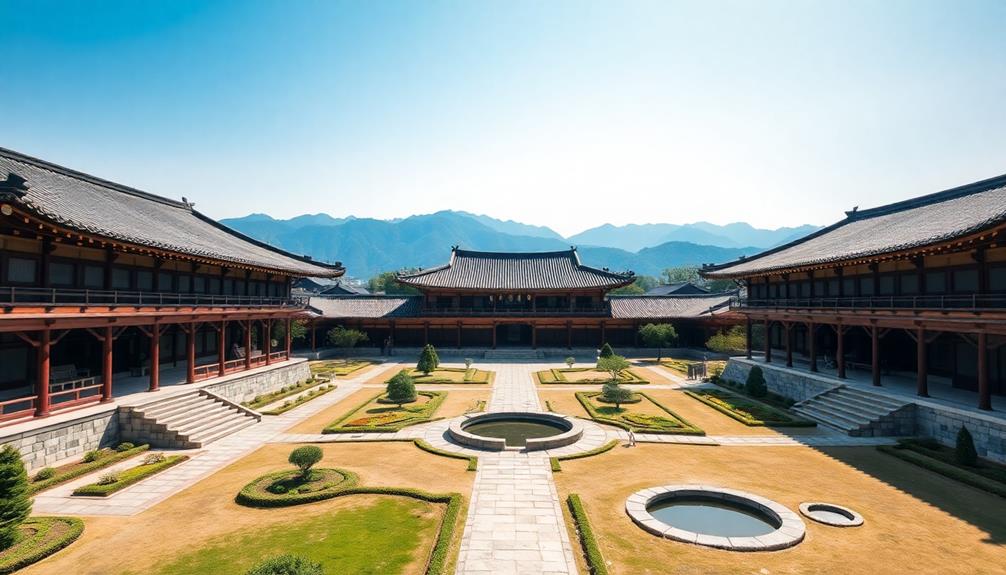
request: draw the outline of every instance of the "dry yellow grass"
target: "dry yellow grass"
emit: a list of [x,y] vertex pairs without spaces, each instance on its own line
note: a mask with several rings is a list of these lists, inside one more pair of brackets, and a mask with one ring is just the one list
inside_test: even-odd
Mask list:
[[[574,491],[582,497],[606,559],[612,563],[611,572],[618,575],[678,574],[793,574],[1001,574],[1006,554],[1006,506],[1001,499],[930,473],[866,447],[818,450],[801,447],[702,447],[675,445],[642,445],[635,448],[620,447],[601,456],[563,462],[563,472],[556,474],[561,498]],[[828,501],[853,507],[867,519],[863,527],[848,529],[827,527],[808,520],[806,541],[788,550],[764,553],[743,553],[711,549],[657,538],[636,527],[624,512],[625,498],[641,488],[689,481],[746,490],[773,499],[794,511],[804,501]]]
[[288,433],[308,434],[315,433],[321,433],[325,427],[349,411],[357,408],[363,403],[377,395],[380,390],[369,388],[371,389],[362,389],[349,395],[335,404],[296,424],[287,430]]
[[796,436],[821,435],[823,431],[816,427],[786,427],[774,428],[762,426],[747,426],[712,408],[678,390],[646,390],[647,394],[687,420],[705,431],[707,435],[736,435],[769,436],[789,435]]
[[[262,474],[291,467],[286,460],[294,445],[268,445],[139,515],[128,517],[86,517],[83,536],[67,549],[24,571],[27,575],[111,575],[126,571],[143,573],[172,557],[198,547],[209,539],[250,528],[276,525],[307,517],[349,509],[371,503],[377,495],[350,496],[312,504],[280,509],[251,509],[234,504],[234,496],[245,484]],[[439,493],[459,492],[467,501],[475,474],[465,472],[466,462],[428,454],[407,443],[380,443],[376,444],[322,444],[325,458],[318,466],[346,468],[359,474],[361,484],[371,486],[411,487]],[[421,574],[437,533],[434,527],[414,561],[404,573]],[[454,554],[462,532],[460,524],[455,534]]]
[[[447,392],[447,398],[434,415],[434,417],[450,418],[462,415],[475,408],[475,404],[480,400],[488,402],[491,393],[488,389],[468,390],[456,390],[452,389]],[[424,389],[437,390],[433,386]]]

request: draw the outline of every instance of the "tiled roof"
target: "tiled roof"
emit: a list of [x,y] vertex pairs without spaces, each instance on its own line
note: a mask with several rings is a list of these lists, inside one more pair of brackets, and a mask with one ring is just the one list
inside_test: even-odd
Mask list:
[[633,296],[611,295],[609,299],[612,318],[621,319],[679,319],[708,317],[729,311],[730,298],[737,295],[737,292],[715,294],[695,295],[677,295],[655,296],[647,295]]
[[347,295],[345,296],[315,296],[310,298],[308,305],[326,318],[381,318],[414,317],[420,315],[422,296],[407,296],[403,297],[389,296],[359,295]]
[[846,219],[793,242],[735,262],[703,268],[702,274],[708,277],[736,277],[805,266],[833,263],[936,244],[992,228],[1006,222],[1006,175],[929,195],[867,210],[847,212]]
[[581,265],[575,248],[566,251],[533,253],[483,252],[453,248],[450,263],[436,268],[397,276],[399,282],[422,288],[497,290],[554,290],[599,288],[610,289],[631,283],[634,278],[633,272],[617,273]]
[[681,295],[696,294],[704,294],[709,293],[709,291],[690,282],[681,282],[671,284],[659,285],[647,291],[645,295],[670,295],[677,294]]
[[240,264],[298,275],[330,277],[344,274],[342,266],[317,263],[264,244],[228,228],[197,212],[189,204],[157,196],[14,152],[0,147],[0,180],[11,174],[24,180],[28,190],[6,194],[11,201],[49,221],[73,230],[105,238],[227,263]]
[[339,281],[325,288],[319,293],[322,295],[369,295],[370,293],[367,289],[361,286],[352,285]]

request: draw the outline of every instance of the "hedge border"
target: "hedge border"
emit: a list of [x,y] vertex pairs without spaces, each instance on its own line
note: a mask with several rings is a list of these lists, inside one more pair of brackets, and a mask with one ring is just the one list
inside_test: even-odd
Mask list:
[[107,457],[87,464],[82,465],[69,472],[55,476],[49,479],[37,482],[29,482],[28,495],[34,495],[40,492],[75,479],[119,462],[124,461],[150,449],[149,444],[143,444],[126,451],[120,452],[115,452]]
[[275,508],[286,507],[326,500],[337,496],[343,491],[355,487],[359,479],[357,474],[347,470],[336,468],[319,468],[318,471],[333,471],[343,476],[343,481],[330,489],[308,493],[288,493],[284,494],[260,493],[252,490],[264,481],[273,482],[299,472],[295,470],[284,470],[264,475],[257,478],[243,487],[235,498],[235,502],[246,507],[265,508]]
[[468,461],[467,471],[477,471],[477,466],[478,458],[476,457],[448,451],[441,449],[435,447],[423,439],[416,438],[413,442],[418,448],[429,453],[436,455],[455,459],[466,460]]
[[[484,370],[474,367],[468,368],[439,367],[435,370],[457,372],[465,372],[465,378],[461,381],[455,381],[448,379],[433,379],[421,381],[415,381],[415,385],[437,385],[441,384],[468,385],[491,385],[495,382],[496,371]],[[486,374],[486,381],[474,381],[467,378],[467,371],[481,372]],[[411,373],[409,374],[414,378],[422,376],[413,376],[411,372],[418,371],[414,368],[403,368]]]
[[552,467],[552,471],[561,471],[561,461],[573,460],[595,456],[611,450],[619,444],[619,440],[613,439],[599,447],[583,452],[550,458],[550,464]]
[[571,493],[567,498],[567,502],[585,557],[588,569],[592,575],[608,575],[607,566],[599,547],[588,517],[580,497],[576,494]]
[[84,523],[80,518],[59,516],[49,517],[29,517],[22,525],[33,523],[44,523],[51,524],[57,522],[62,522],[69,525],[69,532],[62,538],[47,545],[39,547],[25,554],[8,564],[0,564],[0,575],[6,575],[12,573],[42,560],[70,545],[79,538],[84,529]]
[[348,420],[359,411],[385,394],[385,392],[380,392],[366,401],[329,424],[322,430],[322,434],[351,433],[371,433],[396,432],[409,426],[443,419],[432,417],[446,399],[448,392],[440,391],[417,391],[417,395],[425,395],[432,398],[428,404],[431,417],[418,419],[412,419],[399,423],[391,425],[368,427],[337,427]]
[[670,430],[636,427],[628,423],[601,415],[597,412],[589,398],[600,393],[592,391],[586,392],[582,391],[574,393],[577,399],[592,418],[596,421],[615,426],[628,431],[657,434],[702,436],[706,435],[705,431],[686,420],[644,392],[640,391],[636,392],[682,423],[685,427],[680,430]]
[[[745,425],[753,427],[763,426],[764,427],[786,427],[797,428],[816,427],[816,422],[794,416],[787,414],[792,420],[787,422],[772,420],[762,420],[746,417],[739,413],[729,408],[709,400],[701,393],[688,390],[683,390],[686,395],[724,414]],[[772,410],[781,411],[780,408],[740,394],[735,393],[731,390],[723,390],[728,393],[748,401],[759,403]]]
[[305,379],[303,383],[311,382],[310,385],[305,385],[295,384],[295,389],[288,389],[284,392],[276,392],[264,394],[256,397],[265,397],[269,399],[257,402],[253,400],[241,403],[242,406],[257,411],[260,407],[264,407],[286,398],[293,396],[324,384],[329,383],[328,378],[322,379],[313,375],[310,379]]
[[[594,380],[570,381],[562,374],[565,372],[572,372],[595,371],[594,367],[575,368],[552,368],[535,372],[539,384],[546,385],[555,385],[559,384],[572,385],[602,385],[610,382],[610,379],[600,380]],[[622,371],[631,375],[631,379],[619,380],[619,384],[624,385],[647,385],[651,382],[644,378],[630,368]],[[551,381],[544,381],[540,374],[550,374]]]
[[264,415],[269,415],[274,416],[283,414],[310,401],[337,389],[337,386],[333,384],[325,384],[332,386],[327,388],[317,388],[318,392],[311,395],[305,394],[300,396],[289,405],[279,407],[268,411],[260,412]]
[[[316,375],[331,376],[336,378],[341,377],[347,377],[365,368],[383,364],[383,361],[373,360],[352,360],[354,361],[363,364],[343,374],[335,373],[328,374],[324,373],[317,373],[312,370],[312,375]],[[336,361],[338,360],[326,359],[321,360],[315,360],[318,362]]]
[[[111,484],[105,485],[101,485],[94,483],[82,486],[74,490],[72,496],[91,496],[106,497],[133,485],[145,479],[186,461],[190,459],[188,455],[173,455],[167,457],[164,461],[148,466],[148,469]],[[133,471],[138,468],[131,468],[123,471],[123,473]]]
[[908,448],[899,449],[893,446],[880,445],[876,447],[880,451],[948,478],[1001,497],[1006,498],[1006,485],[937,459]]

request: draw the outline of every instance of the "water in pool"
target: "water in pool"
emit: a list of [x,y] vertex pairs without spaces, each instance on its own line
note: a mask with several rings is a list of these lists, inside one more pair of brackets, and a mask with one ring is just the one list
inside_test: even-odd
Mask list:
[[507,446],[525,446],[527,439],[554,436],[567,430],[559,424],[545,421],[515,420],[494,420],[474,423],[465,427],[465,431],[479,436],[505,439]]
[[705,498],[676,498],[656,503],[648,508],[649,513],[662,522],[677,528],[696,533],[726,537],[746,537],[764,535],[776,530],[777,525],[766,516],[741,506],[735,506],[725,501]]

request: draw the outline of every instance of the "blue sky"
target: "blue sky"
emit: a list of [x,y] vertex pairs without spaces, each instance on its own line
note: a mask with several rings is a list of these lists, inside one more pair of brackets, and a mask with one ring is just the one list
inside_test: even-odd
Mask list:
[[308,2],[101,1],[92,3],[0,0],[0,44],[4,80],[0,88],[0,145],[170,197],[187,196],[201,211],[218,218],[263,212],[279,217],[318,212],[387,218],[454,208],[546,225],[568,235],[600,223],[747,221],[764,227],[832,222],[853,205],[868,207],[1005,173],[1006,158],[1006,2],[847,1],[843,2]]

